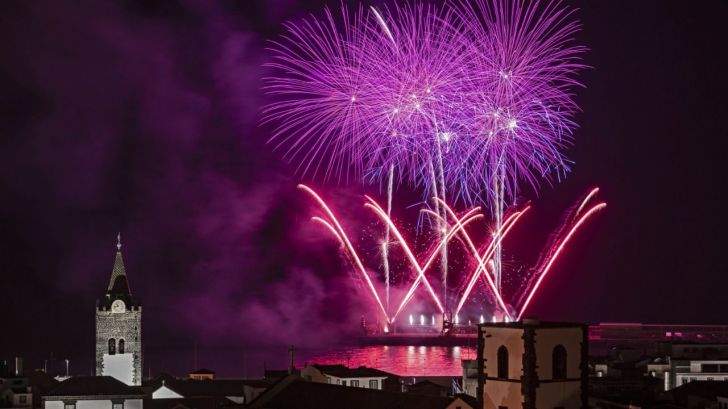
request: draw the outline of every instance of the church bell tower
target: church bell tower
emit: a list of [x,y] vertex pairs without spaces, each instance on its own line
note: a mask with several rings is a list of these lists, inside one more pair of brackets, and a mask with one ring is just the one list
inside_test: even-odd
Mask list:
[[102,299],[97,300],[96,315],[96,365],[95,372],[97,376],[112,376],[129,385],[141,385],[143,371],[142,362],[142,348],[141,325],[142,306],[133,300],[129,287],[121,251],[121,238],[118,234],[116,255],[106,295]]

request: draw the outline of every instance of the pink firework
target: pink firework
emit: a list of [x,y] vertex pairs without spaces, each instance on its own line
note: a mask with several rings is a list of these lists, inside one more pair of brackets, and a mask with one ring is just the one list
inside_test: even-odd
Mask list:
[[[406,307],[412,300],[417,289],[423,285],[438,312],[444,314],[448,311],[441,301],[442,295],[437,293],[431,284],[428,274],[444,245],[460,235],[466,252],[474,260],[475,269],[465,277],[454,314],[460,313],[467,300],[472,297],[472,291],[479,278],[483,278],[491,298],[484,301],[492,302],[495,311],[499,311],[507,320],[517,320],[522,318],[545,278],[547,277],[560,256],[581,227],[598,212],[606,207],[606,203],[590,204],[599,189],[592,190],[580,204],[572,209],[560,229],[554,233],[552,241],[545,247],[541,260],[535,267],[532,274],[525,281],[525,286],[510,305],[496,283],[492,263],[495,250],[529,209],[530,205],[508,215],[500,228],[494,231],[490,240],[484,245],[478,248],[466,229],[482,217],[477,207],[461,215],[456,214],[445,202],[440,202],[449,214],[451,222],[446,225],[444,239],[436,241],[424,255],[417,255],[406,238],[399,230],[394,222],[376,201],[367,196],[365,204],[385,226],[391,229],[396,239],[396,245],[402,248],[414,277],[404,296],[400,301],[397,308],[390,311],[383,304],[377,286],[349,238],[345,229],[337,219],[333,212],[320,196],[309,187],[300,185],[317,203],[323,211],[323,217],[315,216],[311,220],[321,224],[340,242],[342,249],[348,256],[364,282],[368,291],[381,314],[387,323],[394,323]],[[436,218],[442,217],[429,210]]]

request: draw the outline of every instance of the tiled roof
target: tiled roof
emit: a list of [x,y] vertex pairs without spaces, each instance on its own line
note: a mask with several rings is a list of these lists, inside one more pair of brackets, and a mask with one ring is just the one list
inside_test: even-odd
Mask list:
[[[249,386],[255,388],[265,388],[273,383],[269,380],[218,379],[212,380],[192,380],[188,379],[182,380],[173,380],[165,379],[164,386],[181,395],[186,398],[201,397],[208,397],[243,396],[245,386]],[[161,381],[155,384],[154,390],[158,389],[162,385]]]
[[143,405],[145,409],[212,409],[235,408],[241,408],[245,406],[241,405],[238,405],[226,398],[183,398],[181,399],[145,399]]
[[141,396],[142,392],[140,387],[130,386],[110,376],[85,376],[81,377],[72,377],[60,383],[54,388],[49,391],[45,396],[108,396]]
[[724,381],[691,381],[669,391],[668,395],[672,397],[676,403],[686,405],[690,397],[698,397],[709,400],[714,401],[719,397],[728,398],[728,382]]
[[[252,402],[250,406],[254,408],[265,409],[269,408],[282,409],[303,409],[307,408],[326,409],[369,409],[373,408],[382,409],[444,409],[453,402],[454,398],[426,396],[384,391],[372,389],[342,386],[298,380],[289,384],[278,390],[272,390],[261,395],[258,400]],[[270,392],[273,396],[265,397]],[[467,408],[466,404],[462,405]]]
[[216,373],[210,369],[202,368],[191,373],[191,374],[204,375],[213,375]]
[[361,378],[384,377],[396,377],[396,375],[373,368],[362,366],[355,368],[351,368],[341,365],[312,365],[320,370],[324,374],[341,378]]

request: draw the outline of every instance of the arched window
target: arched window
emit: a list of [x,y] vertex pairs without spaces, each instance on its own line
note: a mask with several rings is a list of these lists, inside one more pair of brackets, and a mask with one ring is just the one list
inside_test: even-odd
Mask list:
[[500,346],[497,352],[497,377],[501,379],[508,379],[508,368],[509,364],[508,359],[508,349],[504,346]]
[[125,350],[125,343],[124,339],[120,339],[118,343],[118,353],[120,354],[124,354]]
[[109,355],[115,355],[116,351],[116,342],[114,338],[110,338],[108,342],[108,351]]
[[567,353],[565,348],[561,345],[557,345],[554,349],[552,355],[552,379],[567,379]]

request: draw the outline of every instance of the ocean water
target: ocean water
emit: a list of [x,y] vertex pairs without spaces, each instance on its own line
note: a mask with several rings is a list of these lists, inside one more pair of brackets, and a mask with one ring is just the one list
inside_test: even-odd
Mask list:
[[[299,368],[310,364],[343,364],[351,367],[366,366],[376,368],[402,376],[458,376],[462,374],[461,359],[474,359],[476,352],[475,347],[455,346],[402,346],[373,345],[369,346],[332,347],[325,349],[294,349],[295,366]],[[184,376],[196,368],[205,368],[213,370],[221,377],[261,377],[265,369],[287,369],[290,362],[290,355],[286,346],[265,348],[214,348],[154,349],[146,352],[145,361],[145,375],[163,372],[178,376]]]

